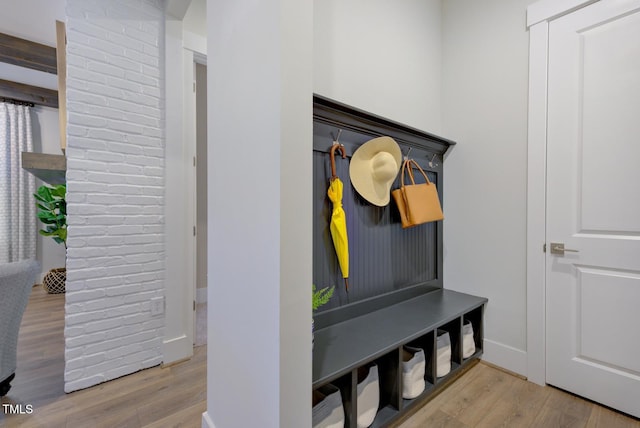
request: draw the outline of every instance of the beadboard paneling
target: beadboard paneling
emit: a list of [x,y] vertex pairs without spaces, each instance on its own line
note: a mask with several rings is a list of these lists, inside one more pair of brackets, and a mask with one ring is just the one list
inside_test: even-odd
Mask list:
[[[349,292],[346,292],[329,230],[332,205],[326,194],[331,176],[329,150],[333,142],[331,134],[337,135],[338,129],[325,124],[314,123],[313,175],[313,210],[314,214],[313,245],[313,280],[318,288],[336,284],[336,293],[329,303],[319,310],[323,311],[417,284],[427,283],[441,287],[442,283],[439,277],[438,248],[437,235],[441,229],[440,222],[424,224],[413,228],[402,229],[398,212],[393,200],[385,207],[377,207],[364,200],[351,185],[349,178],[349,164],[351,155],[361,144],[379,135],[367,135],[358,131],[343,131],[339,139],[347,151],[347,160],[336,155],[336,172],[344,184],[343,205],[346,214],[350,256]],[[440,189],[439,179],[442,170],[440,157],[436,168],[428,168],[428,162],[434,154],[414,147],[410,154],[428,173],[430,179]],[[404,154],[409,148],[399,141]],[[400,187],[397,179],[392,188]]]

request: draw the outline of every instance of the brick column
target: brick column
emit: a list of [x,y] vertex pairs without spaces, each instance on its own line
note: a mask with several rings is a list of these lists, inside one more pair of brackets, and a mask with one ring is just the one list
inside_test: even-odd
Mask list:
[[164,298],[164,202],[163,65],[164,16],[161,1],[67,0],[67,56],[68,146],[67,150],[68,222],[67,282],[65,339],[66,343],[65,392],[81,389],[159,364],[162,360],[161,347],[164,325],[164,315],[151,316],[151,299]]

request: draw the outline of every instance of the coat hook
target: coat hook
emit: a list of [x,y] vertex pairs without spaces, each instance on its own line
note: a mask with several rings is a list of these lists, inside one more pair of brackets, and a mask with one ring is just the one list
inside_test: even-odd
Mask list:
[[409,147],[407,153],[404,155],[404,159],[405,161],[409,160],[409,155],[412,149],[412,147]]
[[334,135],[332,131],[330,134],[334,143],[339,143],[339,139],[342,131],[340,128],[338,131],[337,137],[335,136]]
[[[437,167],[438,165],[436,158],[437,154],[433,154],[432,158],[431,159],[428,164],[429,164],[429,167],[432,168]],[[433,161],[436,160],[436,162]]]

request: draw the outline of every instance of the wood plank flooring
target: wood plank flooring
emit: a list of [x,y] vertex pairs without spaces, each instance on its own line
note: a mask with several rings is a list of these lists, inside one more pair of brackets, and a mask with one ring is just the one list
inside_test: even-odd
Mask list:
[[194,348],[194,356],[190,361],[165,368],[155,367],[90,388],[68,394],[64,394],[64,295],[49,295],[39,286],[35,286],[32,292],[21,326],[18,348],[18,367],[11,391],[2,400],[3,404],[24,405],[31,404],[34,413],[20,415],[8,414],[0,408],[0,427],[48,428],[143,427],[200,427],[202,414],[206,409],[206,347]]
[[636,428],[640,427],[640,420],[622,414],[549,386],[543,387],[527,381],[482,362],[472,368],[435,398],[396,426],[400,428],[444,427],[458,428],[473,427],[485,428],[506,427],[538,427],[542,428],[567,427]]
[[[21,327],[18,351],[18,368],[12,390],[2,400],[3,404],[32,404],[34,413],[22,415],[5,414],[0,408],[0,427],[47,428],[142,428],[201,427],[201,414],[206,410],[206,347],[197,347],[191,360],[165,368],[155,367],[87,389],[69,394],[63,393],[64,349],[64,295],[48,295],[39,285],[33,290]],[[471,367],[464,375],[431,401],[394,426],[402,428],[445,427],[451,428],[480,427],[533,427],[640,428],[639,421],[551,387],[541,387],[483,363]],[[246,428],[239,419],[237,428]]]

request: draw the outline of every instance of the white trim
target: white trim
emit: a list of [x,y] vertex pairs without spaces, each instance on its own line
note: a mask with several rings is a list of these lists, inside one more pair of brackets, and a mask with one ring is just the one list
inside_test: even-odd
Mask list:
[[195,300],[197,277],[196,270],[197,240],[194,232],[197,222],[196,203],[197,199],[196,190],[196,170],[195,166],[196,150],[196,107],[194,54],[191,50],[183,48],[183,73],[184,78],[183,87],[184,100],[183,109],[183,131],[184,175],[186,186],[186,200],[185,213],[188,229],[185,249],[186,265],[185,286],[186,298],[188,303],[187,316],[189,320],[186,324],[186,333],[193,345],[195,337],[195,312],[192,305]]
[[527,366],[526,374],[529,380],[543,386],[545,382],[545,257],[543,250],[546,232],[546,184],[547,74],[548,36],[548,22],[542,22],[530,28],[529,66],[528,150],[527,205]]
[[202,303],[206,303],[207,301],[207,296],[208,292],[206,287],[202,287],[204,288],[197,288],[196,291],[196,302],[197,304]]
[[527,27],[530,27],[538,23],[545,21],[549,21],[578,9],[600,0],[541,0],[532,4],[527,7]]
[[523,376],[526,376],[527,360],[527,352],[509,346],[504,344],[486,339],[483,340],[483,354],[482,359],[492,364]]
[[530,33],[529,70],[528,160],[527,217],[527,376],[530,381],[543,385],[546,379],[546,354],[545,274],[545,254],[541,252],[540,247],[546,240],[546,155],[547,133],[547,84],[549,37],[549,22],[583,7],[595,3],[600,0],[541,0],[527,7],[527,23]]
[[[193,353],[193,328],[194,272],[191,266],[193,262],[193,251],[190,243],[195,240],[192,233],[194,210],[189,205],[189,195],[185,190],[189,185],[189,167],[192,163],[190,151],[185,142],[185,92],[187,85],[184,74],[188,64],[183,63],[188,57],[193,68],[192,52],[182,47],[182,21],[166,20],[165,25],[166,36],[165,43],[165,80],[176,84],[166,84],[165,93],[166,106],[165,113],[165,285],[165,350],[162,361],[166,364],[191,357]],[[182,350],[178,348],[177,344],[183,344]],[[181,341],[186,336],[189,340]]]
[[200,58],[203,54],[206,59],[207,45],[207,39],[197,34],[190,31],[183,30],[183,47],[192,51],[200,55]]
[[202,428],[215,428],[215,426],[209,415],[207,411],[205,411],[202,415]]
[[169,17],[182,22],[191,3],[191,0],[167,0],[165,5],[166,9],[166,12]]
[[193,53],[194,55],[194,61],[197,65],[198,64],[206,66],[207,64],[207,58],[206,54],[202,54],[194,51]]
[[192,354],[185,353],[185,349],[193,349],[193,340],[186,335],[176,337],[163,341],[163,364],[169,364],[183,360],[191,357]]

